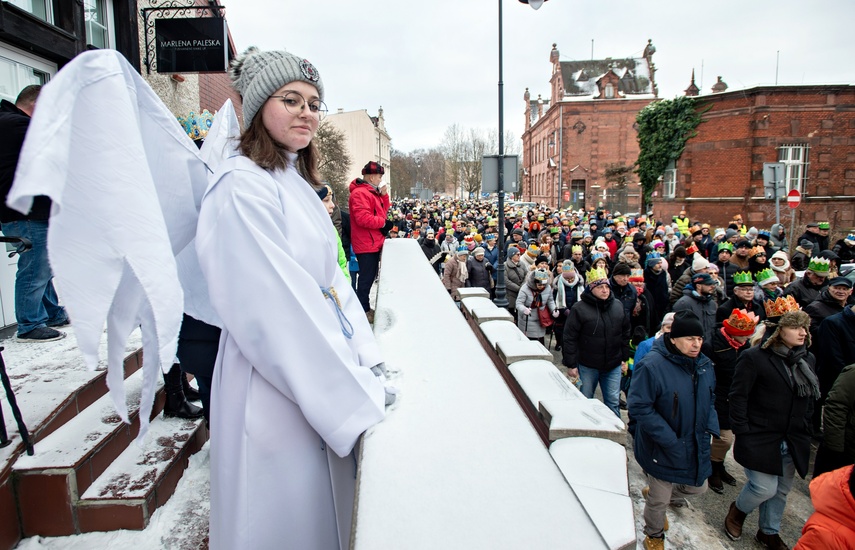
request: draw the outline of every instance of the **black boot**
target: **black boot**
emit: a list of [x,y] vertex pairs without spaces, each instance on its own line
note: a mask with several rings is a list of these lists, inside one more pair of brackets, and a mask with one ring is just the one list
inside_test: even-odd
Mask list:
[[726,471],[723,461],[720,465],[719,475],[722,482],[731,486],[736,486],[737,482],[735,478]]
[[187,379],[186,375],[182,372],[181,378],[184,395],[188,401],[194,402],[199,401],[201,400],[200,392],[192,387]]
[[203,413],[202,409],[188,402],[185,396],[182,385],[181,380],[184,376],[180,369],[179,365],[175,362],[172,366],[169,372],[163,375],[164,379],[166,394],[166,401],[164,409],[164,417],[175,417],[185,419],[197,419],[202,417]]
[[710,489],[719,494],[723,494],[723,487],[721,475],[721,471],[723,470],[723,462],[711,461],[712,470],[712,474],[707,480],[708,485]]

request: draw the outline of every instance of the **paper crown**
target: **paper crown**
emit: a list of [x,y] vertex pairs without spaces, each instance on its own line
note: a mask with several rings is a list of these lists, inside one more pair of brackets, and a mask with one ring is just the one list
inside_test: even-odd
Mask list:
[[753,285],[754,281],[750,272],[738,272],[733,274],[733,279],[734,285]]
[[468,246],[462,245],[460,246],[459,246],[457,250],[458,254],[463,253],[468,254],[469,252]]
[[808,266],[807,270],[811,271],[818,275],[823,276],[827,276],[830,271],[830,260],[820,257],[814,257],[816,258],[811,258]]
[[744,309],[733,309],[731,314],[727,319],[723,321],[723,326],[728,335],[733,336],[749,336],[753,334],[756,326],[760,319],[757,315]]
[[630,282],[644,282],[644,273],[642,269],[638,269],[632,268],[629,279]]
[[822,230],[826,230],[830,229],[830,225],[829,222],[819,222],[818,224],[818,228]]
[[464,236],[463,241],[467,243],[475,242],[474,241],[474,235],[473,237],[470,233],[469,235]]
[[798,311],[801,309],[794,297],[791,295],[783,297],[779,297],[775,300],[767,300],[764,304],[767,318],[775,317],[779,317],[787,312]]
[[593,268],[586,273],[586,281],[588,285],[601,281],[608,281],[608,275],[604,268]]
[[766,255],[766,251],[764,247],[760,246],[755,246],[751,251],[750,256],[753,257],[761,254],[765,256]]
[[178,121],[182,126],[189,137],[194,140],[204,139],[212,125],[214,117],[206,108],[198,116],[195,112],[191,111],[186,117],[182,116],[177,117]]
[[604,259],[605,259],[605,255],[604,254],[599,252],[596,252],[591,255],[591,262],[592,264],[599,260]]
[[717,252],[722,252],[720,251],[726,250],[730,252],[731,253],[733,253],[734,248],[732,243],[726,241],[718,244],[718,247]]
[[571,248],[571,253],[575,254],[576,253],[581,253],[583,252],[582,247],[581,245],[573,245]]
[[533,258],[537,256],[538,255],[540,250],[538,246],[535,244],[531,244],[528,248],[526,252],[529,255]]
[[693,254],[700,251],[694,242],[690,245],[690,246],[686,248],[686,252],[687,256],[691,256]]
[[766,268],[756,273],[755,277],[757,281],[762,287],[771,282],[779,282],[779,279],[773,270],[769,268]]

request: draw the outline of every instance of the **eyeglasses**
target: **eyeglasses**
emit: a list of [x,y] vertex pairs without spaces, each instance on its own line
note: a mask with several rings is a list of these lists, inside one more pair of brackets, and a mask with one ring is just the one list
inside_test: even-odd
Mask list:
[[269,96],[272,98],[281,99],[283,102],[287,111],[293,115],[297,116],[301,115],[305,106],[308,104],[309,112],[318,116],[319,120],[323,120],[328,112],[326,104],[317,98],[307,102],[301,94],[292,91],[280,96],[279,95]]

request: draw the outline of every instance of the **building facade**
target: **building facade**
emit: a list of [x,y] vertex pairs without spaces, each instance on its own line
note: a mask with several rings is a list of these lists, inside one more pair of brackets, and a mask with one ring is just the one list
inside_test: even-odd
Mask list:
[[630,171],[639,153],[635,127],[636,114],[656,98],[655,68],[652,59],[655,49],[649,41],[642,57],[636,58],[571,61],[560,61],[557,47],[554,43],[549,57],[552,67],[550,98],[545,99],[540,95],[534,100],[527,88],[525,94],[525,130],[522,137],[523,151],[522,200],[543,203],[559,208],[588,209],[606,208],[615,211],[636,211],[640,209],[641,195],[637,177]]
[[361,176],[361,170],[367,162],[373,161],[382,165],[386,171],[382,181],[391,182],[391,139],[385,128],[384,110],[380,106],[377,117],[369,115],[367,110],[346,111],[339,109],[334,113],[330,113],[324,122],[329,123],[344,134],[346,141],[346,145],[351,161],[351,167],[346,180],[350,181]]
[[786,192],[795,189],[801,194],[801,205],[793,210],[788,209],[785,197],[781,202],[781,222],[789,229],[792,220],[797,228],[811,221],[830,221],[833,228],[848,230],[855,227],[855,85],[764,86],[727,92],[720,76],[714,88],[722,91],[699,96],[697,106],[703,121],[696,129],[696,135],[689,139],[680,158],[667,169],[653,196],[654,214],[660,219],[669,219],[685,208],[689,217],[723,227],[737,214],[741,214],[748,225],[767,228],[776,220],[776,201],[764,197],[763,163],[784,163]]

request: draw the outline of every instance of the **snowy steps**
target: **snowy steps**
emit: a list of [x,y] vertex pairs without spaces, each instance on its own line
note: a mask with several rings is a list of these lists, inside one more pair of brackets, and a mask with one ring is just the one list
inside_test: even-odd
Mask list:
[[461,310],[484,347],[490,353],[512,392],[547,446],[554,461],[610,548],[614,549],[635,547],[636,539],[633,505],[629,492],[626,451],[624,445],[627,435],[624,423],[599,400],[586,398],[554,364],[552,353],[539,342],[529,340],[517,326],[512,317],[481,294],[461,296]]
[[[204,444],[208,434],[201,422],[162,418],[161,414],[165,401],[164,389],[158,388],[152,410],[150,429],[142,449],[133,442],[139,432],[139,400],[143,382],[141,351],[132,353],[133,362],[126,364],[125,392],[130,424],[123,423],[116,413],[102,376],[92,382],[103,387],[100,396],[84,409],[73,408],[61,424],[55,423],[50,433],[37,438],[33,457],[22,453],[12,467],[20,528],[19,536],[62,536],[86,532],[145,528],[152,513],[170,497],[187,464],[188,458]],[[82,388],[75,393],[95,391],[90,388]]]

